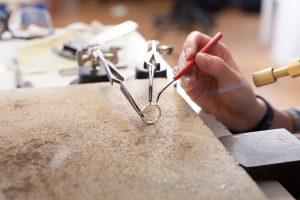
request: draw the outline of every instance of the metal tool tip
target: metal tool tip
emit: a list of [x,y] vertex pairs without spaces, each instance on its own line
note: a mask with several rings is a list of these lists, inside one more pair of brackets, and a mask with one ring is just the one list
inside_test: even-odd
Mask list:
[[156,103],[158,103],[160,95],[161,95],[163,91],[167,89],[175,80],[174,78],[173,80],[164,87],[158,94],[156,101]]
[[158,103],[160,95],[161,95],[161,93],[160,91],[157,97],[156,102],[157,103]]

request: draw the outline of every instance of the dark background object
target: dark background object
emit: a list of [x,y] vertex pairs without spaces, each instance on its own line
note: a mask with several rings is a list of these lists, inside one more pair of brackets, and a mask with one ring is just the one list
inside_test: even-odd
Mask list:
[[231,0],[231,4],[235,5],[239,7],[244,11],[249,12],[259,12],[260,10],[261,4],[261,0]]
[[101,82],[105,82],[109,81],[106,73],[104,69],[104,66],[100,66],[97,70],[94,70],[90,67],[81,67],[79,70],[79,83],[90,83]]
[[272,179],[276,179],[295,197],[300,195],[299,187],[300,189],[300,141],[285,129],[275,129],[266,131],[252,132],[236,135],[220,137],[220,139],[228,151],[232,154],[236,161],[240,163],[254,180]]
[[78,74],[79,78],[74,80],[70,83],[71,85],[76,84],[92,83],[101,82],[107,82],[109,81],[103,66],[96,70],[95,71],[92,67],[86,66],[84,67],[80,67],[78,70]]
[[[144,67],[144,64],[141,64],[137,66],[135,70],[135,78],[138,79],[145,79],[149,78],[149,70]],[[162,67],[161,65],[159,70],[155,70],[154,75],[155,78],[159,77],[162,78],[167,78],[167,68],[163,66]]]
[[209,33],[214,25],[214,21],[211,15],[211,12],[219,10],[227,5],[227,1],[221,0],[189,0],[183,1],[179,0],[175,0],[172,11],[168,14],[164,16],[160,16],[156,17],[154,22],[156,26],[161,26],[161,32],[166,30],[170,28],[169,25],[176,25],[180,29],[185,30],[189,32],[193,30],[193,26],[196,22],[202,26],[203,32]]
[[249,12],[258,12],[260,9],[261,0],[184,0],[186,1],[178,0],[174,0],[173,9],[169,14],[155,17],[154,19],[154,23],[157,27],[161,27],[158,33],[156,33],[154,38],[161,38],[164,32],[170,29],[171,25],[176,25],[180,30],[184,30],[189,32],[194,30],[194,25],[197,24],[203,28],[199,31],[209,34],[214,26],[215,22],[213,17],[213,13],[225,8],[232,7],[237,7],[244,11]]

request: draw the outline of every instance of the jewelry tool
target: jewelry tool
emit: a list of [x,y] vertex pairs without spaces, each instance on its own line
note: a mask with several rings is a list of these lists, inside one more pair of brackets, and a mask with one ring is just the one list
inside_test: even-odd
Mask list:
[[150,40],[148,46],[149,44],[148,50],[145,61],[144,62],[144,68],[148,70],[149,88],[148,87],[149,97],[149,103],[151,106],[153,94],[153,82],[155,71],[160,69],[160,63],[158,58],[160,56],[158,51],[157,50],[157,46],[159,42],[154,40]]
[[143,65],[144,69],[148,71],[149,86],[148,89],[149,100],[149,104],[143,108],[142,107],[142,111],[143,117],[142,118],[146,123],[150,124],[154,123],[159,120],[159,119],[161,115],[161,111],[160,107],[156,104],[152,102],[153,96],[153,83],[154,77],[160,77],[164,71],[166,76],[167,69],[164,65],[164,62],[161,56],[161,54],[171,54],[173,49],[171,46],[163,45],[161,45],[159,41],[155,40],[151,40],[149,41],[148,42],[148,51]]
[[[176,74],[173,78],[173,80],[164,87],[158,94],[156,101],[156,103],[158,103],[160,96],[164,90],[165,90],[172,84],[177,80],[183,76],[195,63],[195,57],[194,57],[188,61],[187,62]],[[208,53],[214,46],[222,37],[222,36],[221,32],[218,32],[214,37],[210,39],[210,41],[199,51],[197,52],[202,53]]]
[[157,46],[159,42],[154,40],[150,40],[152,41],[149,41],[149,45],[148,52],[146,58],[144,62],[144,68],[148,70],[149,88],[148,86],[149,105],[145,106],[142,110],[143,117],[142,118],[146,123],[151,124],[159,120],[159,119],[161,115],[161,110],[159,106],[155,104],[152,104],[153,90],[153,82],[155,71],[160,69],[159,57],[160,57],[159,53],[157,50]]
[[[107,50],[102,47],[103,46],[97,45],[93,45],[79,50],[74,50],[72,54],[76,54],[77,58],[77,62],[80,68],[79,67],[78,74],[78,79],[75,80],[71,82],[71,84],[86,83],[102,82],[106,82],[109,81],[107,74],[103,65],[97,53],[98,50],[100,50],[103,56],[107,62],[111,62],[112,64],[111,63],[112,70],[116,68],[114,64],[117,64],[119,60],[118,51],[121,48],[115,47],[111,47]],[[121,73],[117,72],[119,73],[115,73],[116,75]]]
[[106,57],[102,51],[100,46],[95,46],[88,49],[88,54],[78,54],[78,62],[80,66],[84,65],[85,62],[89,60],[93,63],[95,67],[103,66],[109,82],[113,85],[113,83],[117,83],[120,85],[120,89],[121,91],[132,106],[141,118],[145,121],[143,118],[144,116],[141,111],[137,104],[127,89],[124,83],[123,84],[124,79],[123,75],[119,72],[119,70],[115,67],[113,63],[106,59]]

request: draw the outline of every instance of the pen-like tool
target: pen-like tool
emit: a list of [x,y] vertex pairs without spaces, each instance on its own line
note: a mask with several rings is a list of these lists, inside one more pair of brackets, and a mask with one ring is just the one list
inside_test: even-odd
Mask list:
[[[175,75],[173,78],[173,80],[164,87],[158,94],[156,101],[156,104],[159,100],[159,98],[163,91],[167,89],[170,85],[183,76],[195,63],[195,57],[194,57],[188,61],[185,65],[185,66],[180,69]],[[208,53],[214,46],[222,37],[222,36],[221,32],[218,32],[199,52],[200,53]]]

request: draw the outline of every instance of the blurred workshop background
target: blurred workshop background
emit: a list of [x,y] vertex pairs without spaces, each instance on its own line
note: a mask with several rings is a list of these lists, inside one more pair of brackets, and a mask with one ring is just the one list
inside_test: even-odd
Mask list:
[[80,22],[91,23],[94,19],[106,25],[117,24],[129,20],[133,20],[139,24],[138,31],[147,39],[157,39],[166,44],[174,46],[174,54],[166,59],[172,67],[175,65],[181,50],[184,41],[188,33],[193,30],[197,30],[212,35],[220,30],[224,35],[222,42],[228,46],[232,53],[241,70],[247,79],[253,86],[256,93],[264,96],[271,101],[273,105],[281,107],[294,106],[299,106],[300,93],[299,92],[299,79],[295,78],[286,78],[280,79],[277,83],[259,88],[255,87],[252,81],[252,75],[255,71],[263,69],[267,67],[277,67],[285,65],[289,60],[300,56],[300,27],[296,24],[300,19],[300,13],[296,10],[300,7],[299,0],[189,0],[182,1],[180,0],[47,0],[42,1],[10,0],[5,1],[1,0],[2,4],[8,4],[12,7],[16,4],[37,2],[43,4],[49,9],[53,22],[53,27],[58,28],[63,27],[75,22]]

